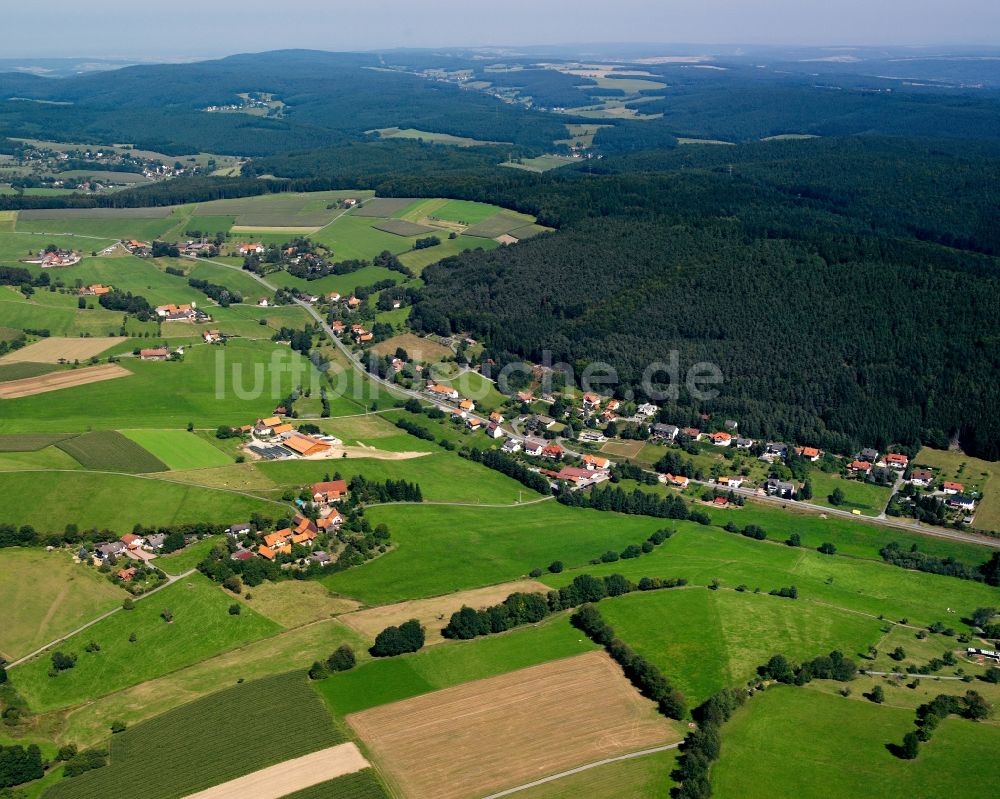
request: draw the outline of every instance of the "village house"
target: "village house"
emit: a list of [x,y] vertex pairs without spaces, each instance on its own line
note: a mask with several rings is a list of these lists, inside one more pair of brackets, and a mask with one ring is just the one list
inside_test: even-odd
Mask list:
[[252,243],[240,244],[238,248],[239,254],[244,256],[252,254],[262,254],[265,250],[263,244],[258,242],[259,243]]
[[916,469],[911,473],[910,480],[911,484],[918,487],[929,487],[933,482],[933,474],[931,471],[924,469]]
[[588,454],[587,454],[582,457],[582,461],[586,470],[590,471],[601,470],[605,470],[610,467],[610,463],[609,459]]
[[136,550],[142,548],[145,544],[145,539],[137,534],[129,533],[121,536],[120,541],[130,550]]
[[769,495],[790,499],[795,497],[796,491],[794,485],[789,482],[772,478],[767,480],[765,487]]
[[478,418],[471,417],[466,420],[466,425],[470,431],[475,432],[482,428],[482,423]]
[[608,440],[606,436],[599,430],[582,430],[578,436],[579,440],[583,442],[602,443]]
[[524,451],[526,455],[537,457],[542,455],[546,445],[536,440],[528,439],[524,443]]
[[557,473],[550,470],[544,470],[542,473],[547,476],[553,477],[558,480],[572,483],[578,487],[582,487],[588,485],[604,481],[607,477],[606,473],[593,471],[577,467],[567,466],[563,466]]
[[737,431],[738,426],[738,422],[736,420],[728,419],[724,421],[724,426],[728,431],[733,432]]
[[878,462],[879,454],[878,450],[871,448],[863,448],[858,455],[858,460],[866,461],[870,463]]
[[309,556],[308,561],[319,565],[325,567],[331,562],[331,556],[327,552],[320,550],[315,551]]
[[584,393],[583,398],[583,406],[585,410],[594,410],[600,407],[601,401],[600,396],[592,393]]
[[140,350],[140,360],[145,361],[165,361],[169,356],[169,350],[165,347],[158,347],[156,348],[145,348]]
[[122,243],[131,254],[141,257],[147,256],[151,254],[152,250],[151,244],[136,240],[129,240]]
[[857,473],[861,473],[867,476],[872,471],[872,464],[869,462],[861,460],[856,460],[848,464],[847,469],[852,472]]
[[232,524],[226,531],[227,535],[234,537],[251,532],[252,526],[248,523]]
[[680,433],[691,439],[696,441],[700,439],[701,435],[700,429],[691,427],[686,427],[682,429],[681,428]]
[[760,459],[772,463],[776,459],[785,460],[788,450],[787,445],[781,442],[769,442],[765,445],[765,449]]
[[326,505],[337,502],[346,497],[348,490],[346,480],[340,479],[339,480],[325,481],[316,483],[311,486],[311,491],[313,498],[313,502],[319,505]]
[[234,561],[243,561],[248,560],[254,557],[254,553],[249,550],[244,549],[240,549],[231,554],[230,559]]
[[689,478],[683,476],[668,474],[659,474],[659,481],[665,484],[684,489],[689,485]]
[[709,437],[713,444],[712,445],[726,447],[732,443],[732,435],[729,433],[720,431],[712,433]]
[[636,413],[640,416],[649,417],[656,415],[659,411],[658,406],[650,403],[645,403],[638,406]]
[[222,342],[223,337],[220,331],[216,329],[217,330],[208,330],[203,332],[202,336],[206,343],[212,344]]
[[107,560],[113,557],[118,557],[124,554],[128,548],[122,541],[113,541],[98,545],[94,551],[94,559],[99,563]]
[[543,458],[556,460],[562,457],[563,453],[562,447],[558,445],[552,444],[544,447],[542,454]]
[[521,446],[520,442],[512,438],[508,438],[501,447],[501,451],[508,454],[512,454],[521,450]]
[[822,453],[819,449],[812,447],[796,447],[795,450],[796,454],[812,462],[817,462],[820,458]]
[[675,440],[679,430],[677,426],[670,424],[658,423],[653,425],[652,430],[653,437],[666,441],[671,442]]
[[523,403],[530,403],[534,401],[534,395],[530,393],[519,391],[516,395],[519,401]]
[[273,562],[278,555],[290,555],[292,551],[292,547],[291,544],[285,544],[275,548],[264,545],[259,546],[258,551],[258,555]]
[[465,412],[470,413],[475,411],[475,404],[472,400],[468,399],[462,399],[459,403],[459,408]]
[[906,455],[895,453],[890,453],[885,455],[884,460],[878,464],[881,466],[885,466],[899,471],[903,471],[907,468],[909,461],[908,457]]
[[975,510],[975,500],[971,497],[961,494],[950,495],[946,502],[949,507],[970,511]]
[[441,399],[446,399],[454,401],[459,400],[459,394],[457,390],[449,386],[431,383],[428,383],[426,390],[429,393]]
[[504,433],[500,425],[494,422],[490,422],[487,427],[487,435],[494,440],[503,437]]
[[945,494],[954,495],[964,493],[964,485],[961,483],[949,481],[943,481],[942,488]]
[[157,306],[155,311],[162,321],[180,321],[191,322],[201,319],[208,319],[207,315],[199,311],[196,307],[196,303],[178,305],[172,304]]
[[738,437],[736,440],[735,445],[737,449],[749,449],[754,446],[754,441],[751,439],[742,437]]
[[339,320],[334,320],[331,324],[331,328],[335,335],[339,336],[343,334],[346,328],[345,324]]
[[282,441],[282,445],[301,457],[307,458],[327,454],[331,448],[329,444],[299,433],[294,433]]
[[258,419],[254,427],[254,431],[255,435],[264,437],[271,436],[274,428],[282,424],[281,419],[276,416],[273,416],[265,419]]
[[717,484],[723,487],[734,489],[738,489],[743,485],[745,478],[741,476],[720,476],[717,480]]
[[348,308],[351,310],[355,310],[362,305],[362,300],[355,296],[351,296],[347,301]]
[[124,582],[131,582],[134,578],[137,571],[135,567],[127,567],[116,572],[116,577]]
[[82,296],[101,296],[111,292],[113,288],[104,286],[101,284],[93,284],[89,286],[79,289],[79,294]]
[[489,415],[489,421],[498,425],[504,423],[504,417],[500,413],[496,411],[492,411]]

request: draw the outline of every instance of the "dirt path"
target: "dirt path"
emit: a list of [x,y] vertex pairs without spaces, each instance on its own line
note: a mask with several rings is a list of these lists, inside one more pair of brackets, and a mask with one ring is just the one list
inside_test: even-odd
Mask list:
[[69,584],[63,584],[59,592],[53,600],[45,615],[39,624],[38,631],[39,637],[43,636],[56,612],[61,606],[67,595],[69,590]]
[[189,795],[187,799],[277,799],[326,781],[367,768],[369,764],[354,743],[346,743],[274,765],[208,789]]

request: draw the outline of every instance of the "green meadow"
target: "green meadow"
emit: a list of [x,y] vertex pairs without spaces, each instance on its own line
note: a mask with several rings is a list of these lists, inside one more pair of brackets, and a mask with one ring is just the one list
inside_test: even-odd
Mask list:
[[814,470],[809,475],[813,490],[813,497],[809,502],[835,508],[828,498],[838,487],[844,495],[844,502],[836,507],[842,510],[860,510],[864,515],[877,516],[883,511],[891,494],[891,488],[853,480],[842,479],[838,474]]
[[396,549],[358,568],[324,577],[323,581],[331,590],[373,604],[437,595],[512,580],[559,559],[569,566],[581,566],[610,548],[621,550],[628,544],[641,542],[660,527],[660,519],[569,509],[551,500],[530,505],[493,508],[423,505],[396,506],[390,505],[373,508],[366,514],[373,523],[385,522],[391,530]]
[[[51,651],[46,652],[11,670],[10,680],[35,712],[76,705],[154,678],[249,642],[275,634],[282,628],[245,606],[236,617],[228,613],[229,599],[220,588],[201,575],[193,575],[135,603],[134,611],[121,610],[56,646],[56,650],[77,655],[76,666],[50,677]],[[169,623],[160,616],[165,608],[174,614]],[[100,646],[99,652],[84,651],[92,641]],[[129,641],[133,632],[137,640]]]
[[819,799],[834,796],[877,796],[886,799],[908,799],[915,796],[936,797],[974,795],[1000,779],[1000,760],[995,756],[1000,743],[1000,728],[993,724],[978,724],[953,717],[941,722],[929,744],[922,744],[916,761],[900,760],[889,751],[887,744],[899,744],[904,734],[913,729],[914,711],[871,703],[859,698],[844,698],[807,688],[776,686],[751,699],[722,729],[722,755],[712,768],[714,796],[758,799],[785,796]]
[[233,461],[221,451],[203,439],[185,430],[147,430],[122,430],[126,437],[154,455],[172,470],[192,469],[228,465]]
[[[123,323],[123,315],[118,312],[109,311],[99,307],[83,310],[77,309],[77,299],[67,294],[45,291],[37,291],[28,299],[18,290],[5,286],[0,286],[0,324],[15,329],[48,329],[52,335],[70,336],[87,335],[97,336],[118,335]],[[128,334],[155,334],[157,325],[153,322],[142,323],[130,317],[125,323]]]
[[[597,575],[620,573],[636,581],[643,576],[684,577],[694,584],[704,586],[717,579],[728,590],[744,584],[752,592],[758,587],[764,592],[793,585],[798,588],[799,598],[789,604],[817,603],[892,621],[907,618],[911,624],[928,625],[938,620],[957,628],[963,627],[950,609],[966,614],[977,607],[997,604],[1000,592],[984,584],[948,577],[911,571],[880,562],[836,555],[824,555],[812,550],[757,541],[717,529],[686,522],[665,525],[678,528],[679,532],[651,553],[638,558],[584,567],[580,570]],[[573,573],[565,573],[542,578],[555,586],[571,581]]]
[[879,621],[836,608],[760,594],[691,588],[635,593],[600,603],[601,614],[620,637],[662,669],[693,707],[724,687],[739,685],[756,675],[756,668],[777,652],[800,661],[838,648],[851,657],[877,642],[881,635]]
[[0,472],[0,515],[5,521],[19,525],[28,524],[43,532],[61,532],[67,524],[76,523],[82,529],[110,529],[120,534],[130,531],[137,522],[149,525],[169,525],[203,521],[229,524],[247,520],[254,511],[273,517],[285,511],[285,506],[271,501],[228,491],[216,490],[153,478],[77,470],[61,472],[45,471]]

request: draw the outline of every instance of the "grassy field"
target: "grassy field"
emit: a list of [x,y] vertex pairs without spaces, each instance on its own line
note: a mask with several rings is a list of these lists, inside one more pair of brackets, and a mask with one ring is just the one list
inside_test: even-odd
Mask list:
[[[182,429],[191,421],[196,427],[213,428],[221,424],[246,424],[269,414],[279,400],[286,396],[294,385],[308,386],[320,376],[305,359],[285,346],[266,341],[249,341],[237,339],[222,347],[203,345],[189,348],[182,362],[144,362],[127,358],[120,364],[133,373],[130,377],[99,384],[64,389],[46,395],[6,401],[0,423],[0,432],[49,432],[84,431],[99,426],[111,429]],[[331,400],[334,415],[357,412],[358,406],[350,400],[334,396]]]
[[169,575],[179,575],[195,568],[210,553],[214,546],[224,540],[224,535],[206,537],[175,552],[157,557],[155,561],[155,565]]
[[[349,458],[332,461],[313,461],[297,460],[262,462],[257,465],[258,470],[281,486],[301,487],[323,479],[324,474],[338,472],[347,480],[357,473],[371,480],[402,479],[419,484],[425,501],[459,502],[475,504],[509,504],[517,502],[520,495],[525,500],[535,499],[538,495],[515,481],[497,472],[458,458],[456,454],[441,451],[416,458],[401,460],[385,460],[373,458]],[[411,448],[420,451],[421,446],[415,445]],[[414,442],[424,442],[413,437]]]
[[34,649],[72,630],[119,603],[127,594],[90,567],[75,565],[65,551],[48,552],[38,549],[5,548],[0,551],[0,594],[8,606],[17,609],[17,613],[10,613],[0,629],[0,655],[9,661],[25,655]]
[[1000,484],[1000,480],[994,479],[1000,468],[997,463],[982,460],[968,456],[960,452],[936,450],[925,447],[918,454],[913,462],[914,466],[931,467],[935,473],[935,479],[956,481],[962,483],[967,493],[973,491],[982,494],[983,498],[976,511],[973,526],[980,529],[1000,531],[1000,492],[997,488]]
[[[982,584],[943,576],[910,571],[886,564],[847,557],[823,555],[815,551],[756,541],[734,534],[685,522],[675,525],[680,531],[652,553],[636,559],[583,567],[581,571],[597,574],[621,573],[635,581],[643,576],[684,577],[695,584],[704,586],[717,578],[726,589],[744,584],[752,591],[759,586],[763,592],[795,584],[800,598],[788,604],[816,603],[892,620],[907,618],[911,624],[927,625],[939,620],[960,630],[963,626],[952,610],[967,613],[976,607],[996,604],[997,590]],[[560,586],[573,579],[571,572],[541,578],[547,583]]]
[[445,258],[453,256],[465,251],[479,249],[490,250],[500,245],[491,239],[484,239],[460,235],[455,239],[441,237],[441,244],[436,246],[419,250],[411,250],[398,255],[401,262],[418,274],[428,266]]
[[832,507],[829,497],[837,487],[844,493],[844,502],[838,507],[842,510],[860,510],[864,515],[877,516],[883,511],[891,493],[890,488],[854,480],[843,479],[837,474],[827,473],[817,469],[811,472],[809,476],[813,489],[812,503]]
[[413,139],[435,144],[442,144],[463,147],[481,146],[499,144],[500,142],[482,140],[442,133],[437,133],[410,128],[402,129],[395,127],[391,127],[376,130],[381,139]]
[[953,718],[943,721],[934,733],[932,743],[922,745],[919,757],[913,761],[898,760],[885,745],[900,742],[904,734],[913,728],[913,712],[782,685],[752,699],[723,729],[723,754],[711,771],[715,795],[721,799],[796,796],[805,799],[835,796],[878,796],[887,799],[907,799],[917,794],[937,797],[973,794],[1000,778],[1000,762],[994,755],[1000,743],[1000,728]]
[[409,357],[418,361],[431,362],[436,362],[452,354],[450,349],[428,338],[409,333],[393,337],[377,344],[372,349],[379,355],[394,354],[397,347],[405,350]]
[[668,777],[676,765],[677,751],[664,751],[633,759],[612,763],[539,786],[518,792],[519,799],[601,799],[669,799],[674,782]]
[[132,728],[111,738],[111,765],[62,782],[46,793],[46,799],[123,799],[135,795],[135,776],[141,772],[144,785],[142,793],[150,799],[176,799],[249,773],[344,741],[343,736],[335,729],[303,672],[295,672],[223,690]]
[[125,430],[123,435],[160,460],[171,470],[193,469],[229,465],[233,460],[206,441],[184,430]]
[[42,469],[53,470],[82,470],[83,466],[68,454],[53,446],[39,450],[10,452],[0,452],[0,471],[22,471]]
[[466,235],[487,238],[492,238],[512,232],[516,229],[530,225],[535,221],[532,217],[510,211],[504,211],[482,220],[466,230]]
[[798,661],[839,648],[851,657],[880,640],[880,622],[830,607],[769,596],[725,590],[711,591],[699,587],[690,589],[637,593],[601,603],[600,611],[617,635],[661,668],[694,706],[724,687],[741,684],[755,675],[756,667],[778,652]]
[[[247,520],[255,510],[273,518],[286,507],[266,500],[228,492],[140,477],[79,471],[75,472],[5,472],[0,475],[0,517],[13,524],[29,524],[43,532],[62,532],[66,524],[75,523],[82,529],[109,529],[122,533],[130,531],[134,524],[165,525],[204,521],[230,524]],[[23,497],[32,497],[32,502],[24,502]]]
[[[61,651],[79,655],[75,667],[50,678],[50,656],[47,652],[11,671],[11,681],[35,711],[42,711],[73,706],[157,677],[248,642],[277,633],[281,627],[247,608],[238,616],[228,615],[229,600],[219,588],[200,575],[194,575],[166,588],[147,599],[137,601],[133,611],[119,611],[59,645]],[[167,623],[159,615],[165,607],[173,612],[173,622]],[[99,652],[83,651],[90,642],[97,642],[101,648]],[[133,643],[128,640],[133,631],[138,639]]]
[[543,155],[532,158],[524,158],[517,161],[510,161],[502,162],[500,166],[519,169],[530,172],[541,173],[560,167],[569,165],[577,162],[572,156],[552,155]]
[[42,375],[54,371],[58,368],[55,364],[51,364],[28,362],[4,362],[0,364],[0,382],[15,380]]
[[354,190],[339,190],[307,193],[282,193],[235,199],[217,200],[198,204],[194,212],[194,218],[210,216],[233,216],[237,225],[269,228],[292,227],[317,227],[329,223],[340,211],[327,207],[346,197],[362,198],[371,196],[371,192]]
[[[0,286],[0,323],[11,328],[48,329],[53,336],[77,336],[84,335],[101,336],[118,335],[122,325],[122,317],[120,313],[97,308],[82,310],[77,308],[76,299],[67,294],[52,292],[35,292],[30,300],[12,287]],[[155,334],[156,324],[152,322],[140,322],[130,319],[126,324],[126,331],[129,335],[146,333]]]
[[139,444],[116,431],[95,431],[59,441],[56,446],[71,456],[87,469],[139,474],[144,473],[166,471],[168,466]]
[[366,643],[355,633],[333,619],[297,628],[249,643],[189,666],[94,700],[74,709],[66,717],[60,710],[52,714],[59,730],[58,741],[93,745],[105,739],[111,721],[120,719],[132,724],[151,718],[240,681],[249,681],[287,672],[290,667],[303,667],[318,659],[326,658],[342,643],[351,643],[362,662],[367,658]]
[[558,558],[570,566],[581,565],[612,547],[618,551],[628,544],[641,542],[662,525],[659,520],[591,511],[575,511],[551,501],[522,507],[488,508],[433,506],[384,506],[370,509],[367,514],[372,523],[387,522],[397,549],[363,566],[323,578],[325,584],[334,591],[374,604],[433,596],[520,578],[534,567],[544,567]]
[[288,795],[282,799],[390,799],[390,795],[373,769],[369,768],[328,781]]
[[0,452],[21,452],[42,450],[68,437],[72,434],[39,434],[26,433],[22,434],[0,435]]

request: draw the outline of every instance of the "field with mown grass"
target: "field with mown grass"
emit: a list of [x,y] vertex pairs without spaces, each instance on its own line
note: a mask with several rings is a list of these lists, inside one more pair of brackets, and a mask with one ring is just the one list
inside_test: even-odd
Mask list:
[[612,547],[619,550],[632,543],[641,542],[662,525],[659,519],[569,509],[551,500],[530,505],[501,508],[450,507],[429,505],[383,506],[370,509],[366,515],[374,525],[383,521],[389,526],[396,549],[360,567],[323,578],[324,583],[334,591],[373,604],[433,596],[520,578],[536,567],[544,568],[554,560],[563,560],[567,566],[581,565]]
[[[74,667],[50,677],[51,652],[45,652],[28,662],[11,670],[10,680],[35,712],[73,706],[163,675],[251,641],[273,635],[282,628],[246,607],[236,616],[228,614],[230,600],[219,587],[200,575],[193,575],[135,603],[134,611],[121,610],[56,646],[54,650],[76,654],[78,658]],[[160,616],[163,609],[169,609],[174,617],[169,623]],[[100,651],[88,652],[84,649],[93,641],[100,645]],[[133,632],[137,635],[135,643],[128,640]]]
[[112,737],[110,765],[61,781],[45,794],[46,799],[116,799],[134,796],[136,775],[141,773],[144,786],[141,793],[150,799],[177,799],[274,764],[343,742],[345,737],[334,726],[302,670],[235,686],[181,707]]
[[159,556],[154,560],[154,565],[169,575],[179,575],[197,567],[200,562],[204,560],[216,545],[224,541],[225,536],[221,535],[207,537],[187,545],[183,549],[164,555]]
[[4,624],[0,626],[0,655],[10,662],[67,633],[121,602],[127,594],[88,565],[74,564],[68,551],[47,552],[43,549],[11,548],[0,549],[0,596],[8,607],[17,610],[8,614]]
[[[245,521],[256,511],[273,518],[287,511],[287,506],[263,499],[231,492],[171,482],[155,478],[81,471],[61,472],[26,471],[18,472],[0,472],[0,518],[17,525],[27,524],[44,533],[61,533],[67,524],[77,524],[82,529],[108,529],[121,534],[130,531],[135,524],[156,525],[208,522],[229,524]],[[25,502],[23,497],[32,497],[32,502]]]
[[[48,329],[52,335],[71,336],[88,335],[99,336],[118,335],[122,325],[122,314],[97,307],[81,310],[77,308],[77,299],[68,294],[48,291],[35,291],[28,299],[19,291],[7,286],[0,286],[0,325],[20,329]],[[157,325],[153,322],[139,322],[130,317],[125,326],[127,334],[155,334]]]
[[636,593],[600,602],[599,611],[620,638],[657,665],[684,694],[692,708],[726,686],[740,685],[755,676],[757,667],[779,652],[798,662],[837,649],[854,658],[881,638],[881,622],[833,607],[759,594],[695,587]]
[[233,460],[207,441],[185,430],[126,430],[121,432],[124,436],[163,462],[171,470],[193,469],[229,465]]
[[602,799],[669,799],[674,784],[669,775],[674,770],[678,755],[676,750],[668,750],[632,759],[611,763],[518,792],[519,799]]
[[[982,583],[906,570],[885,563],[835,555],[824,555],[815,551],[759,541],[687,522],[664,525],[678,528],[679,532],[651,553],[634,559],[581,567],[577,571],[600,575],[620,573],[636,581],[643,576],[684,577],[695,585],[706,586],[716,579],[728,590],[744,583],[752,593],[758,586],[765,593],[773,589],[795,585],[800,597],[791,604],[816,603],[894,621],[905,618],[911,623],[925,626],[939,620],[960,630],[965,628],[957,617],[978,607],[998,604],[1000,591]],[[547,584],[564,585],[572,579],[574,571],[542,577]]]
[[761,799],[784,795],[815,799],[833,796],[876,796],[888,799],[907,799],[914,796],[940,797],[977,794],[1000,778],[1000,760],[995,756],[1000,743],[1000,728],[951,717],[940,724],[929,744],[922,744],[916,761],[900,760],[886,746],[900,743],[904,734],[913,729],[914,711],[879,705],[854,697],[846,699],[807,688],[777,686],[750,700],[722,729],[722,755],[712,768],[714,795],[722,798]]
[[[858,480],[842,479],[839,474],[824,472],[818,469],[810,472],[809,477],[812,484],[813,496],[810,503],[851,511],[858,508],[864,515],[877,516],[884,510],[891,494],[891,488],[876,485]],[[835,507],[829,498],[838,487],[844,495],[844,501]]]

